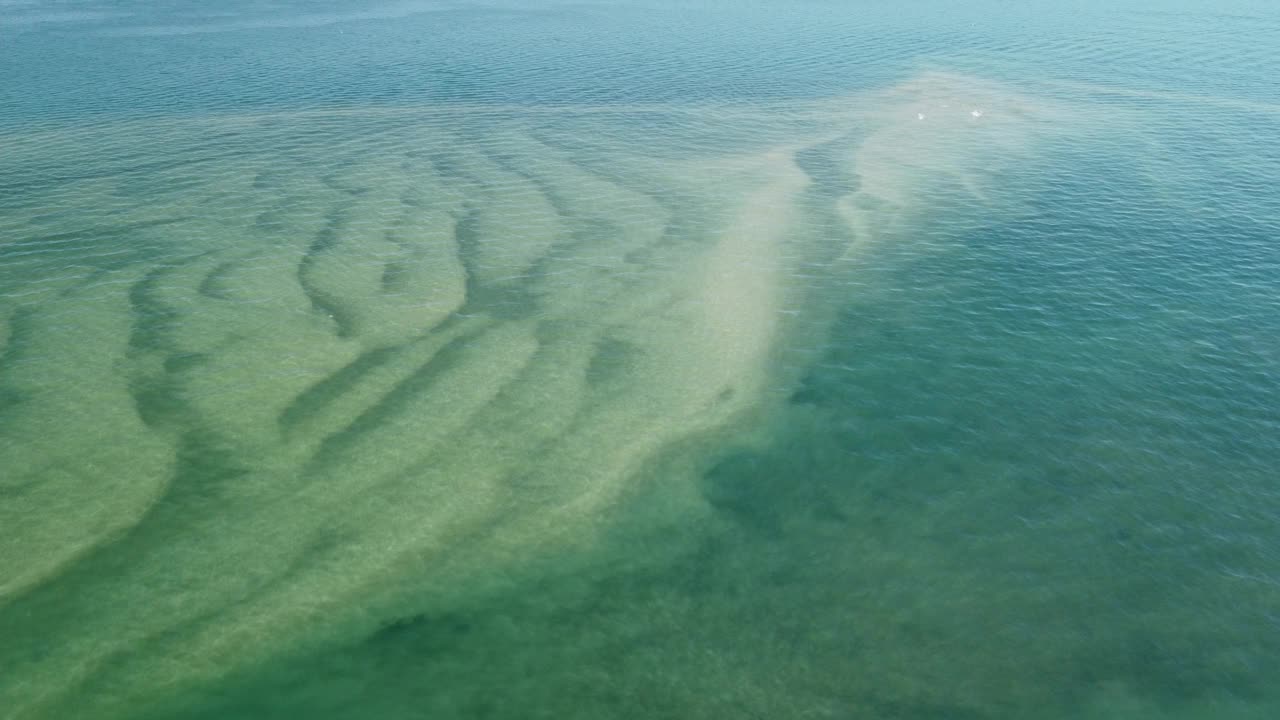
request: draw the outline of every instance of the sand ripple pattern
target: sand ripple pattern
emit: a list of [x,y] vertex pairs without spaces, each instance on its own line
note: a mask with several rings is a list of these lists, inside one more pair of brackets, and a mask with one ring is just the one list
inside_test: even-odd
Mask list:
[[[0,182],[11,189],[0,207],[0,483],[0,638],[0,703],[16,718],[65,717],[90,697],[97,717],[127,717],[130,708],[274,657],[361,638],[395,621],[515,587],[524,578],[589,560],[638,493],[660,496],[658,525],[705,512],[692,478],[725,436],[742,436],[768,405],[785,394],[824,330],[823,296],[843,295],[860,247],[907,225],[934,190],[982,200],[984,177],[1029,152],[1053,112],[1003,89],[965,77],[928,74],[881,93],[820,103],[709,107],[403,108],[120,122],[88,129],[16,133],[4,138],[13,160]],[[979,124],[968,110],[997,107]]]

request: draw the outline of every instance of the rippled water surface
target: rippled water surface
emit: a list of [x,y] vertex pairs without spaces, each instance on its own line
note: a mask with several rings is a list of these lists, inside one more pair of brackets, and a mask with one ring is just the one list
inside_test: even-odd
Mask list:
[[421,718],[1260,719],[1280,716],[1280,101],[1280,7],[1268,2],[763,1],[759,2],[191,2],[0,0],[0,717],[7,719]]

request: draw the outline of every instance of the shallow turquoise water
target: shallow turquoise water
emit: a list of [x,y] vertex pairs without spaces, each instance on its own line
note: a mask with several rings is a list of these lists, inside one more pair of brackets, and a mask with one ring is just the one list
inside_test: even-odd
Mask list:
[[1280,128],[1280,11],[1264,3],[798,2],[676,4],[624,2],[166,4],[0,0],[0,533],[0,718],[1274,718],[1280,711]]

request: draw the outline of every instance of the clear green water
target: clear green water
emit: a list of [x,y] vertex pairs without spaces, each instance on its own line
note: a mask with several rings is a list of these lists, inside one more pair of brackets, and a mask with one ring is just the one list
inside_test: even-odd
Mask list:
[[0,718],[51,718],[1276,718],[1280,713],[1280,89],[1280,10],[1267,3],[730,2],[177,3],[0,1]]

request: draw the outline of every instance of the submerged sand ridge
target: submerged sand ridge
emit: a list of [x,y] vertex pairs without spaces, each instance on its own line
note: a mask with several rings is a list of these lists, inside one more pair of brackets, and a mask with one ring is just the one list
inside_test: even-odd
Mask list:
[[[879,96],[791,108],[668,110],[669,123],[651,128],[625,109],[530,117],[498,110],[479,118],[373,111],[307,117],[304,132],[273,117],[157,122],[137,167],[122,160],[145,125],[92,128],[46,138],[70,165],[83,156],[110,169],[90,178],[50,169],[47,184],[1,210],[15,238],[0,277],[6,342],[0,370],[0,467],[6,468],[0,524],[10,536],[0,551],[0,702],[19,718],[70,717],[90,699],[96,717],[127,717],[132,708],[277,656],[361,637],[394,620],[510,590],[554,565],[564,569],[611,550],[599,542],[637,483],[660,482],[690,519],[704,513],[691,478],[651,478],[645,468],[670,453],[687,453],[689,473],[726,438],[749,430],[790,377],[778,349],[798,335],[816,337],[833,278],[861,244],[908,224],[933,186],[979,194],[986,170],[966,169],[998,141],[1003,158],[1030,142],[1035,108],[989,85],[950,76],[926,76]],[[989,114],[1003,134],[959,122],[927,131],[907,111],[941,90],[1024,106],[1014,115]],[[32,209],[78,196],[80,214],[55,220]],[[799,159],[817,147],[838,173],[817,177]],[[218,125],[226,133],[220,145],[200,140]],[[158,171],[147,153],[175,155]]]

